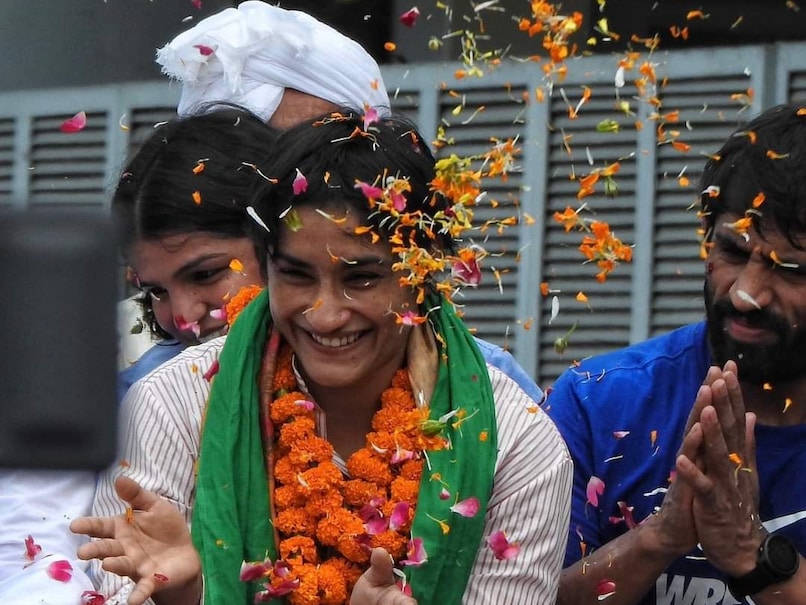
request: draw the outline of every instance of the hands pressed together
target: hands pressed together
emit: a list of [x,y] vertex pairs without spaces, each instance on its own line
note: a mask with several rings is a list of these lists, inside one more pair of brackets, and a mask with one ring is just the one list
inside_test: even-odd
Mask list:
[[710,563],[728,576],[741,576],[755,567],[758,548],[765,534],[758,515],[758,481],[756,465],[754,433],[755,415],[745,410],[735,362],[729,360],[723,368],[711,367],[698,393],[686,428],[686,432],[676,460],[676,479],[672,484],[657,517],[659,536],[669,541],[675,551],[682,555],[699,543]]

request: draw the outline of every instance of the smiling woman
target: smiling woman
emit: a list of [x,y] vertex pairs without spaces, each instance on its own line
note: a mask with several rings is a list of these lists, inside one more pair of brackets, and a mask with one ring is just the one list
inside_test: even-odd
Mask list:
[[[305,122],[281,135],[260,171],[266,175],[249,207],[259,258],[268,271],[268,288],[241,312],[226,338],[193,347],[136,384],[125,403],[127,478],[111,473],[101,479],[94,510],[114,511],[115,492],[131,506],[129,514],[74,521],[73,530],[101,538],[82,549],[81,556],[101,558],[104,570],[131,577],[134,582],[128,603],[138,605],[152,595],[156,603],[187,604],[244,604],[284,597],[293,605],[480,605],[496,601],[533,605],[554,602],[569,508],[571,464],[562,440],[539,404],[504,373],[485,361],[478,344],[456,313],[451,298],[467,276],[450,268],[469,259],[454,250],[454,239],[472,240],[472,196],[447,196],[435,190],[436,161],[418,133],[406,120],[356,114],[347,109]],[[192,510],[192,541],[186,525]]]
[[119,399],[135,381],[188,345],[193,345],[226,333],[227,324],[219,309],[244,286],[264,283],[248,233],[245,206],[258,175],[249,167],[267,155],[272,146],[274,133],[262,120],[240,109],[232,107],[174,120],[156,128],[124,170],[112,201],[112,211],[118,227],[119,237],[133,284],[144,293],[140,299],[149,328],[163,339],[134,364],[122,372],[119,381]]

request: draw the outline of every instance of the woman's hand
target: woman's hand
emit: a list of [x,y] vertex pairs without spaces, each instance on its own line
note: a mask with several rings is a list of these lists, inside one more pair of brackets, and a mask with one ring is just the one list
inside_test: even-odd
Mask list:
[[393,561],[387,551],[382,548],[376,548],[371,552],[370,567],[360,578],[353,589],[350,600],[350,605],[417,605],[417,601],[403,593],[396,585],[393,571]]
[[76,519],[70,525],[71,531],[99,538],[79,547],[78,556],[82,559],[100,559],[104,570],[131,578],[136,584],[128,599],[128,605],[140,605],[156,594],[155,600],[178,605],[198,603],[201,597],[201,562],[192,543],[186,521],[181,514],[171,503],[126,477],[118,477],[115,482],[115,488],[120,498],[129,504],[128,513],[114,517],[84,517]]

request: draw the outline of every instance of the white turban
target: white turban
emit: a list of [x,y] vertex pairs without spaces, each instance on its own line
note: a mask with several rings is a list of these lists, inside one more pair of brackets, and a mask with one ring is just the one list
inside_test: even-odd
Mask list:
[[258,0],[250,0],[206,18],[157,51],[157,61],[162,67],[162,72],[182,82],[182,91],[178,109],[179,115],[191,114],[203,105],[220,101],[235,103],[245,107],[268,121],[280,104],[284,88],[291,88],[340,105],[362,110],[365,105],[376,108],[382,115],[388,113],[390,104],[378,65],[361,45],[307,14],[299,11],[289,11]]

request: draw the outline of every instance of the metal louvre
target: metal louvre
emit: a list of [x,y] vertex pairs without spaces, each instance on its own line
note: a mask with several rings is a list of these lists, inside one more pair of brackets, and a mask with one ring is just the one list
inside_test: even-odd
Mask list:
[[176,116],[176,109],[175,105],[167,105],[164,106],[134,107],[131,112],[131,118],[128,124],[128,146],[126,159],[133,157],[142,144],[153,132],[156,126],[173,118]]
[[[578,249],[584,234],[575,229],[568,231],[553,218],[554,213],[586,204],[579,217],[585,220],[595,219],[608,222],[614,235],[626,243],[633,242],[635,183],[635,163],[632,158],[638,143],[634,117],[613,112],[614,90],[611,82],[593,81],[589,74],[585,84],[592,90],[590,99],[574,120],[569,115],[569,103],[574,108],[583,91],[580,86],[564,86],[568,103],[557,90],[550,101],[549,150],[547,200],[544,217],[543,280],[549,284],[550,293],[541,303],[542,330],[539,343],[540,372],[538,378],[541,384],[548,385],[574,360],[625,345],[629,342],[631,264],[621,264],[600,284],[593,277],[600,271],[595,263],[584,263],[585,258]],[[620,168],[614,179],[618,186],[618,193],[612,197],[605,196],[603,177],[595,185],[595,193],[579,200],[580,179],[597,168],[601,169],[618,161]],[[553,346],[555,341],[577,324],[566,351],[558,353]],[[618,132],[598,132],[596,126],[604,119],[615,120],[619,126]],[[554,296],[559,302],[559,315],[549,324]],[[575,300],[579,291],[588,296],[588,305]]]
[[[666,125],[668,131],[679,131],[679,140],[692,146],[689,152],[678,151],[669,144],[660,144],[656,150],[655,198],[652,291],[649,334],[657,335],[702,318],[704,314],[702,299],[702,262],[699,256],[698,217],[699,181],[708,156],[714,154],[724,141],[744,120],[750,112],[731,99],[731,95],[748,89],[752,85],[749,78],[737,65],[736,73],[672,79],[662,92],[664,106],[679,110],[679,122]],[[688,179],[687,187],[680,184],[681,175]]]
[[108,151],[106,145],[106,131],[107,113],[100,112],[87,112],[87,126],[79,132],[66,135],[60,131],[60,125],[72,115],[47,115],[34,117],[31,124],[30,170],[29,174],[30,192],[29,198],[31,206],[64,205],[87,207],[103,206],[106,202],[106,182],[105,165]]
[[14,156],[14,148],[15,120],[11,118],[0,119],[0,205],[9,204],[11,201],[13,170]]
[[[482,261],[482,279],[478,287],[465,289],[456,300],[461,306],[467,325],[480,337],[515,351],[515,342],[510,338],[513,332],[522,328],[516,314],[516,299],[519,281],[518,250],[522,225],[503,226],[494,225],[468,234],[468,239],[459,245],[481,244],[490,255]],[[490,149],[494,141],[504,143],[510,138],[514,140],[521,132],[521,125],[517,123],[517,116],[522,110],[520,95],[512,95],[505,86],[477,86],[458,91],[441,91],[438,98],[440,123],[448,126],[447,135],[455,140],[454,144],[446,146],[438,151],[437,157],[478,155]],[[476,225],[509,217],[523,219],[518,195],[522,182],[522,166],[516,166],[509,173],[506,181],[496,178],[482,180],[481,188],[487,194],[473,209]],[[475,160],[473,168],[481,168],[481,160]]]
[[[479,78],[454,79],[455,65],[428,64],[384,66],[383,71],[394,109],[414,118],[425,137],[432,137],[443,122],[456,145],[439,150],[437,154],[476,154],[488,149],[492,135],[502,140],[520,134],[521,164],[505,184],[494,180],[482,185],[501,205],[494,213],[484,203],[475,210],[478,220],[529,213],[536,222],[478,235],[490,253],[481,286],[458,300],[465,305],[467,323],[484,338],[510,348],[528,372],[546,387],[575,359],[610,350],[701,318],[702,262],[698,259],[697,218],[691,205],[697,201],[698,180],[707,155],[714,152],[732,129],[768,106],[788,101],[806,102],[806,42],[654,53],[662,114],[679,109],[680,121],[664,128],[680,130],[679,139],[692,146],[688,154],[656,142],[655,122],[645,119],[655,108],[637,103],[629,83],[620,93],[640,116],[621,114],[614,109],[616,57],[597,55],[569,61],[567,77],[543,103],[525,101],[543,84],[541,68],[531,63],[509,62]],[[50,204],[104,205],[125,161],[157,122],[173,117],[178,88],[162,81],[81,88],[0,93],[0,204]],[[552,219],[553,212],[577,206],[578,177],[590,172],[588,152],[597,168],[622,159],[616,179],[620,190],[614,198],[604,196],[602,181],[585,201],[595,217],[608,222],[617,237],[635,245],[633,263],[620,265],[601,285],[594,281],[595,265],[582,263],[579,232],[567,233]],[[59,132],[60,123],[82,109],[88,113],[88,128],[70,135]],[[560,299],[560,315],[549,325],[551,297],[541,298],[539,283],[546,280]],[[576,320],[580,324],[563,356],[556,353],[552,345]],[[593,93],[574,121],[568,117],[568,105],[576,105],[585,85]],[[605,118],[619,121],[619,133],[597,132],[596,123]],[[745,109],[732,96],[752,89],[756,92]],[[573,299],[579,290],[587,294],[592,310]],[[502,293],[490,269],[500,272]],[[678,183],[681,172],[690,180],[687,187]],[[570,136],[571,155],[566,152],[564,136]],[[639,118],[645,123],[641,131],[633,125]],[[627,78],[639,77],[637,68]]]

